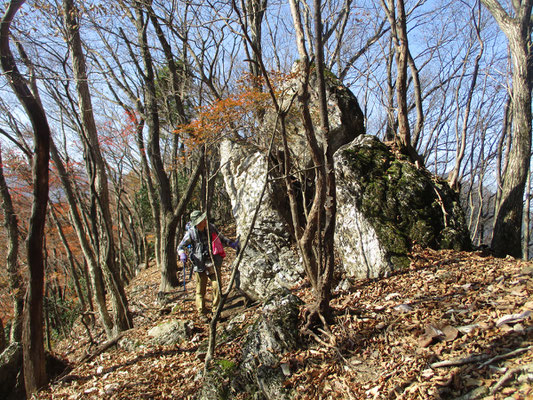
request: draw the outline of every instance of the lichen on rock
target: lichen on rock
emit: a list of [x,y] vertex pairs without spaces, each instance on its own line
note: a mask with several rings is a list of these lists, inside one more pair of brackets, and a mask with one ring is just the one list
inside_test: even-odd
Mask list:
[[444,180],[433,176],[425,169],[417,167],[405,159],[397,158],[386,145],[373,136],[363,135],[339,150],[335,156],[337,179],[338,216],[336,235],[337,248],[342,256],[344,267],[349,276],[360,278],[373,278],[407,267],[409,262],[408,254],[414,244],[435,249],[451,248],[459,250],[469,249],[470,241],[458,196],[452,191]]

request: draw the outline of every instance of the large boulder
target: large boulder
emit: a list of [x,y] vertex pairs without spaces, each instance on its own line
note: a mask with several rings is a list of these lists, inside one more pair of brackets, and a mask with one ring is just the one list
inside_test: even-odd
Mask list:
[[[267,172],[267,158],[263,147],[247,143],[224,140],[221,145],[221,168],[237,226],[237,234],[243,240],[247,235],[267,176],[279,179],[270,179],[254,228],[250,243],[245,252],[240,268],[240,287],[253,300],[265,300],[280,287],[290,287],[301,280],[304,274],[303,266],[294,250],[294,240],[291,236],[291,219],[288,199],[283,181],[274,171]],[[363,114],[353,93],[343,85],[330,73],[326,73],[327,95],[331,141],[334,150],[351,141],[359,135],[364,133]],[[299,88],[299,80],[295,78],[283,84],[281,101],[284,108],[290,101],[291,109],[286,118],[289,145],[293,161],[304,169],[311,161],[300,116],[299,104],[293,99]],[[265,136],[269,136],[278,120],[271,109],[265,113],[262,126],[258,129]],[[310,99],[311,109],[316,111],[318,102],[317,85],[313,74],[310,83]]]
[[372,136],[365,135],[359,137],[351,143],[341,148],[335,155],[337,189],[337,220],[335,242],[348,276],[359,278],[373,278],[407,267],[409,263],[408,255],[413,244],[438,249],[452,249],[462,250],[469,249],[471,245],[468,231],[458,195],[452,191],[446,181],[432,175],[426,169],[419,169],[407,160],[396,157],[387,146]]
[[[335,154],[337,182],[337,219],[335,245],[341,257],[345,275],[354,278],[378,277],[409,266],[408,254],[414,243],[424,247],[441,248],[468,249],[470,245],[469,235],[458,198],[446,182],[392,153],[388,147],[376,138],[364,135],[363,116],[354,95],[330,74],[327,74],[327,95],[331,141]],[[266,300],[278,287],[290,287],[301,280],[304,275],[303,267],[295,249],[287,191],[284,185],[283,150],[278,143],[273,155],[270,171],[264,144],[226,140],[221,145],[221,168],[237,225],[237,232],[242,240],[247,236],[265,181],[269,182],[255,223],[254,230],[240,266],[240,288],[253,299]],[[300,90],[296,79],[283,86],[282,107],[293,101],[291,110],[286,119],[291,156],[297,173],[291,170],[295,188],[308,201],[313,195],[314,175],[309,167],[311,163],[295,95]],[[273,130],[276,119],[272,110],[265,112],[263,125],[258,130],[264,136]],[[310,107],[314,118],[318,102],[316,84],[311,76],[310,89]],[[310,204],[299,204],[300,211],[308,208]]]
[[[281,189],[269,184],[254,225],[254,229],[240,265],[240,288],[251,298],[255,300],[264,300],[281,287],[289,287],[301,279],[303,270],[294,251],[290,248],[291,242],[290,229],[283,214],[283,207],[278,207],[283,200],[279,199]],[[233,213],[236,220],[237,234],[241,241],[245,239],[249,231],[267,175],[267,164],[266,155],[254,147],[237,144],[230,141],[224,141],[221,146],[221,162],[225,185],[231,201]]]
[[[358,136],[365,133],[364,116],[355,96],[334,74],[326,70],[325,75],[326,99],[328,112],[329,132],[328,136],[331,149],[334,153],[343,145],[349,143]],[[286,117],[286,121],[289,146],[294,162],[301,166],[310,165],[311,157],[301,116],[300,103],[294,99],[296,95],[301,89],[301,83],[298,77],[306,73],[300,69],[304,66],[300,63],[295,63],[292,70],[295,77],[284,84],[280,90],[283,94],[281,98],[281,108],[291,107]],[[309,77],[309,105],[315,128],[319,126],[319,98],[317,77],[313,72]],[[319,143],[325,143],[325,138],[321,136],[321,130],[317,128],[315,132]],[[276,121],[276,114],[264,120],[268,126],[268,121]]]

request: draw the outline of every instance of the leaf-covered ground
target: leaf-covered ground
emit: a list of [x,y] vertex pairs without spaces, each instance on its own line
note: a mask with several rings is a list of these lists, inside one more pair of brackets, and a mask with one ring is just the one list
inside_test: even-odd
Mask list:
[[[286,387],[294,389],[300,399],[533,399],[533,328],[531,316],[533,309],[533,264],[513,259],[496,259],[479,253],[421,250],[413,254],[410,270],[381,280],[356,281],[350,290],[336,290],[332,303],[337,320],[330,334],[323,332],[309,340],[307,348],[283,355],[280,364],[287,376]],[[160,274],[154,266],[139,273],[128,287],[130,308],[134,314],[135,329],[125,332],[119,343],[93,358],[89,357],[106,339],[102,332],[91,330],[91,340],[82,324],[74,328],[69,339],[58,344],[54,350],[72,363],[73,370],[38,395],[43,399],[193,399],[202,383],[203,360],[208,331],[207,325],[198,319],[194,309],[193,285],[188,281],[186,293],[182,288],[171,293],[164,307],[156,300]],[[156,346],[151,344],[147,330],[168,319],[189,319],[194,321],[193,338],[177,346]],[[228,325],[245,327],[260,311],[259,305],[244,308],[236,297],[224,314],[224,320],[219,326],[221,338]],[[216,360],[238,361],[244,331],[217,347]],[[309,288],[295,288],[295,293],[305,299],[310,297]],[[251,398],[247,393],[235,393],[233,398]]]

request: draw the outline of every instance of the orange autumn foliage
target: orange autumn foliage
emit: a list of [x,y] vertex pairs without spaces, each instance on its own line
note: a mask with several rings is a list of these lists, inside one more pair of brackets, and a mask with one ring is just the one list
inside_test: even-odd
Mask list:
[[[246,75],[238,82],[235,92],[224,98],[216,100],[212,104],[198,107],[196,118],[189,123],[177,126],[173,133],[179,135],[187,151],[191,151],[204,144],[212,144],[225,137],[229,137],[239,140],[252,140],[257,143],[262,141],[256,136],[259,130],[255,129],[260,121],[260,116],[264,114],[265,110],[272,109],[272,97],[264,88],[263,79]],[[291,79],[292,75],[274,72],[269,75],[275,88],[283,88],[283,83]],[[279,89],[274,89],[278,95]]]

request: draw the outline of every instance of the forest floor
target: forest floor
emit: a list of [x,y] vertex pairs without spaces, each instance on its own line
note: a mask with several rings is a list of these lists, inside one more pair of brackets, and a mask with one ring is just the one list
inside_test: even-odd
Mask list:
[[[309,339],[305,348],[283,355],[280,362],[287,376],[285,387],[294,389],[299,399],[533,399],[533,297],[533,264],[510,258],[498,259],[479,252],[436,251],[421,249],[413,253],[410,270],[382,279],[357,281],[349,290],[335,290],[332,302],[336,323],[331,327],[332,335],[321,334],[320,341]],[[201,386],[205,343],[208,337],[208,325],[200,320],[194,308],[194,282],[169,294],[163,307],[157,299],[160,272],[153,266],[140,272],[129,285],[127,291],[135,327],[124,333],[120,343],[138,343],[134,346],[117,345],[100,354],[97,350],[107,338],[100,330],[91,331],[92,343],[84,326],[76,325],[68,338],[55,345],[55,352],[61,357],[67,359],[74,369],[38,394],[41,399],[193,399]],[[186,319],[194,322],[193,337],[180,345],[166,346],[153,345],[147,331],[158,324],[171,319]],[[234,298],[218,326],[222,332],[228,324],[248,323],[260,313],[260,305],[245,308],[242,299]],[[244,334],[217,346],[215,359],[238,362]],[[294,293],[306,300],[310,299],[309,287],[294,288]],[[252,396],[239,392],[234,398],[246,399]]]

